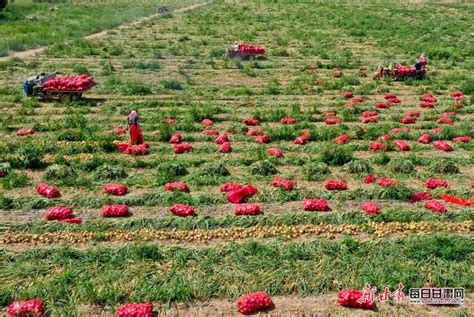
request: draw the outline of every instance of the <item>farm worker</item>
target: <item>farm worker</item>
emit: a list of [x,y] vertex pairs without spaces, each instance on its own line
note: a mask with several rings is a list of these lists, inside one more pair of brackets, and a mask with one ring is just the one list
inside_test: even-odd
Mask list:
[[384,76],[384,68],[383,66],[379,66],[377,70],[374,75],[374,79],[377,78],[383,78]]
[[423,75],[422,71],[423,65],[418,58],[415,62],[415,66],[414,64],[416,70],[415,77],[416,80],[420,80],[423,79]]
[[240,47],[240,42],[239,44],[236,40],[236,42],[234,42],[234,49],[236,52],[239,51]]
[[130,129],[130,134],[131,144],[134,145],[134,144],[138,145],[143,143],[143,137],[141,129],[139,127],[139,123],[138,114],[136,110],[132,110],[128,116],[128,126]]
[[419,59],[419,60],[422,65],[426,65],[429,61],[429,59],[426,55],[425,53],[422,53]]

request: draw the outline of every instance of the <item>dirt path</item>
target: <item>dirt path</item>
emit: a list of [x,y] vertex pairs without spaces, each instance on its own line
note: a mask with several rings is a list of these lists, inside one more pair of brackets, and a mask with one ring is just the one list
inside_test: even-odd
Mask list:
[[[457,313],[466,312],[468,316],[474,314],[474,306],[471,298],[466,298],[463,305],[455,306],[443,306],[414,304],[410,306],[407,297],[404,303],[398,304],[391,302],[377,303],[377,308],[374,310],[368,310],[347,308],[340,306],[337,302],[337,293],[318,295],[303,297],[294,295],[282,296],[271,296],[275,306],[272,310],[251,315],[253,316],[372,316],[376,315],[381,316],[449,316]],[[186,303],[179,303],[173,304],[168,308],[163,305],[154,305],[155,310],[162,316],[244,316],[237,312],[234,300],[230,299],[213,299],[202,302]],[[111,309],[105,309],[95,306],[84,306],[78,307],[78,314],[90,316],[114,316]]]
[[[11,58],[18,58],[22,59],[30,57],[43,53],[49,46],[43,46],[41,47],[32,49],[24,51],[17,52],[13,52],[12,54],[2,57],[0,57],[0,61],[5,61]],[[123,24],[112,30],[119,30],[129,28],[157,17],[161,13],[155,13],[155,14],[148,16],[140,18],[137,20],[130,23]],[[172,11],[173,14],[181,13],[193,10],[200,7],[205,6],[211,2],[205,2],[203,3],[199,3]],[[87,40],[91,40],[103,37],[110,31],[110,29],[88,35],[82,38]]]

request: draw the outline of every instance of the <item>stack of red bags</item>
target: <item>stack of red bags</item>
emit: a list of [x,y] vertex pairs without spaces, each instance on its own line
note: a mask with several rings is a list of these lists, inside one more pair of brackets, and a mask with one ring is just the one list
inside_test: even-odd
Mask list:
[[72,91],[79,92],[84,91],[93,87],[97,85],[94,81],[92,77],[85,75],[76,75],[72,76],[58,76],[54,78],[47,81],[43,86],[43,91]]

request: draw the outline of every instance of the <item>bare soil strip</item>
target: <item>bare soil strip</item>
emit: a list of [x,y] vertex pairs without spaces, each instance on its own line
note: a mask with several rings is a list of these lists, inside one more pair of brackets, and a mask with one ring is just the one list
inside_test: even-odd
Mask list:
[[[306,297],[301,297],[296,295],[280,296],[271,296],[275,306],[272,310],[259,313],[258,316],[372,316],[376,315],[383,316],[449,316],[465,312],[467,316],[474,314],[474,307],[471,298],[466,298],[463,305],[455,306],[444,306],[413,304],[409,305],[406,297],[404,303],[396,304],[392,302],[377,303],[377,308],[373,310],[353,309],[340,306],[337,302],[337,293],[321,295],[314,295]],[[202,302],[171,304],[170,308],[159,304],[154,305],[156,311],[158,311],[160,316],[197,316],[201,317],[214,316],[243,316],[236,309],[235,301],[231,299],[213,299]],[[114,316],[112,310],[93,306],[80,306],[77,313],[89,316]]]

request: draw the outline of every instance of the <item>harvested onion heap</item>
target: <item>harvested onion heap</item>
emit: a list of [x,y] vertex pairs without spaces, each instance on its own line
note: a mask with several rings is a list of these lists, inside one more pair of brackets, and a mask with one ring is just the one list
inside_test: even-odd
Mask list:
[[239,227],[210,230],[197,229],[191,230],[159,230],[145,229],[134,231],[119,230],[99,233],[89,232],[72,232],[62,231],[37,234],[6,232],[0,236],[0,243],[6,244],[53,243],[85,243],[95,240],[100,237],[101,241],[166,240],[191,241],[201,242],[217,239],[232,241],[243,239],[281,237],[289,239],[295,238],[305,235],[327,235],[331,236],[341,234],[357,235],[363,233],[368,233],[380,237],[395,234],[446,232],[466,233],[474,230],[474,221],[465,221],[457,223],[435,222],[416,222],[404,223],[400,222],[380,223],[371,222],[365,225],[356,225],[352,224],[336,225],[331,224],[280,226],[255,226],[247,228]]

